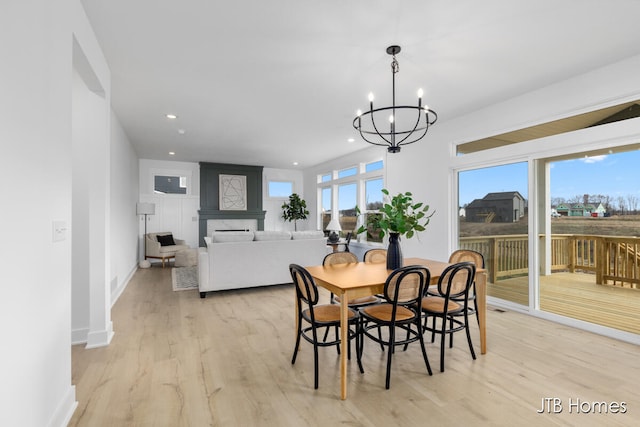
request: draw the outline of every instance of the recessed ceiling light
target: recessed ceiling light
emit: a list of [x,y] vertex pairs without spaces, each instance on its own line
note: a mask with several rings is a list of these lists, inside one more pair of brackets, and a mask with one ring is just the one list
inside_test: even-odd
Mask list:
[[181,135],[183,135],[187,132],[183,129],[178,129],[178,131],[177,132]]
[[297,160],[296,162],[295,160],[293,163],[294,166],[297,166],[298,164]]
[[170,150],[169,155],[173,156],[174,154],[175,156],[175,152],[171,151]]
[[353,143],[355,141],[354,138],[350,138],[347,140],[349,143]]
[[166,114],[166,117],[169,119],[176,119],[177,117],[177,115],[173,114]]

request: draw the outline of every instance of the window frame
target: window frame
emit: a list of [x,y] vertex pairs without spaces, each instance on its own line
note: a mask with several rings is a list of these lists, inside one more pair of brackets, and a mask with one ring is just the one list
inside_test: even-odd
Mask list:
[[[371,213],[378,213],[377,209],[371,211],[366,209],[366,182],[375,179],[382,179],[382,186],[385,187],[386,174],[385,173],[385,159],[381,157],[370,161],[361,162],[356,165],[338,167],[330,171],[324,171],[317,174],[317,213],[317,219],[318,227],[324,231],[323,216],[322,191],[327,188],[331,188],[331,201],[330,218],[339,218],[338,200],[339,194],[338,190],[340,186],[350,184],[356,184],[356,204],[361,210],[361,217],[356,219],[356,229],[361,225],[366,223],[367,215]],[[356,168],[356,174],[338,178],[340,171],[350,170]],[[366,171],[368,165],[377,163],[382,161],[382,166],[369,172]],[[368,239],[365,232],[358,236],[358,241],[365,243]],[[323,180],[327,175],[331,176],[330,180]],[[346,234],[349,230],[343,230],[341,234]]]

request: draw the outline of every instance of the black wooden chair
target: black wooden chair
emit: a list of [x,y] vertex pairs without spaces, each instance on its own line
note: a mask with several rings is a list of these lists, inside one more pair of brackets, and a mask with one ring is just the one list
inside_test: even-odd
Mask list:
[[[485,263],[484,256],[479,252],[468,249],[460,249],[453,252],[450,256],[448,262],[451,264],[462,262],[471,262],[475,264],[476,269],[485,269]],[[479,325],[479,317],[477,305],[475,276],[472,287],[469,293],[469,298],[473,303],[473,308],[469,307],[469,314],[474,314]]]
[[363,261],[367,263],[386,263],[387,252],[386,249],[377,248],[375,249],[371,249],[365,252],[363,257]]
[[[444,270],[438,281],[436,296],[432,292],[423,298],[420,304],[422,311],[425,315],[423,328],[424,332],[431,332],[431,342],[435,341],[435,334],[441,334],[440,351],[440,371],[444,373],[445,337],[449,335],[449,347],[453,347],[453,333],[465,330],[472,359],[476,359],[470,334],[468,318],[469,312],[469,294],[475,275],[475,265],[469,261],[450,265]],[[432,317],[432,325],[428,326],[428,318]],[[438,326],[436,320],[440,321]]]
[[[433,375],[429,362],[424,343],[421,314],[418,307],[430,280],[430,273],[428,269],[422,266],[406,266],[395,270],[389,275],[385,283],[383,294],[385,299],[383,303],[366,307],[360,310],[362,318],[362,332],[363,336],[360,340],[361,347],[359,354],[363,352],[365,336],[387,348],[386,390],[390,388],[390,372],[393,354],[396,346],[407,345],[412,342],[419,341],[428,374]],[[387,332],[383,338],[379,333],[381,328],[385,328]],[[372,333],[375,328],[377,333]]]
[[[340,323],[340,307],[332,304],[318,305],[319,294],[317,286],[313,278],[305,268],[296,264],[289,264],[289,270],[296,290],[297,308],[297,330],[295,346],[291,363],[295,365],[301,337],[312,344],[314,349],[314,389],[318,388],[319,379],[318,356],[318,347],[336,346],[339,354],[341,344],[338,331]],[[359,341],[360,337],[359,329],[359,315],[355,310],[349,309],[349,325],[354,327],[348,331],[349,342],[355,338],[358,364],[361,372],[364,372],[361,362]],[[322,328],[328,329],[335,328],[336,332],[335,340],[330,341],[320,341],[317,336]],[[346,343],[347,348],[350,356],[350,344]]]

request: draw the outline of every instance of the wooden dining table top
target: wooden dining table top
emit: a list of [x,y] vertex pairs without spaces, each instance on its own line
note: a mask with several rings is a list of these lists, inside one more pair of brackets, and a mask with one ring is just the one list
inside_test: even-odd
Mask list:
[[[339,294],[347,290],[368,287],[383,285],[388,277],[391,271],[386,269],[386,263],[371,263],[357,262],[359,263],[337,264],[306,267],[310,274],[317,280],[322,281],[326,288],[335,288],[335,293]],[[431,283],[436,282],[443,271],[450,265],[449,263],[419,258],[404,258],[404,266],[414,265],[418,265],[427,267],[431,274]]]

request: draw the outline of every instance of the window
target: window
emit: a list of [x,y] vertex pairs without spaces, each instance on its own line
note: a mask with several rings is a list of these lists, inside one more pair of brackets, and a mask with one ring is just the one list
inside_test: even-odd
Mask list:
[[355,208],[357,204],[357,185],[354,181],[354,183],[343,184],[338,186],[338,209],[340,226],[345,233],[357,229],[356,224],[357,220]]
[[321,222],[322,226],[321,229],[325,230],[331,218],[332,194],[332,187],[325,187],[321,189]]
[[287,181],[268,181],[268,197],[275,198],[288,198],[293,192],[293,182]]
[[357,167],[347,168],[349,169],[340,170],[338,173],[338,179],[356,175],[357,173]]
[[155,175],[154,178],[154,192],[162,194],[187,194],[187,180],[185,176],[169,176]]
[[380,170],[383,168],[383,161],[381,160],[379,161],[378,161],[366,164],[365,168],[365,172],[371,172],[375,171]]
[[[382,205],[383,197],[381,190],[384,186],[384,164],[382,160],[360,164],[359,165],[318,175],[319,224],[324,230],[332,217],[338,219],[342,229],[342,235],[354,231],[361,225],[366,223],[369,216],[377,212]],[[363,235],[361,239],[380,242],[377,231],[367,237]],[[356,213],[357,206],[362,214],[359,218]]]

